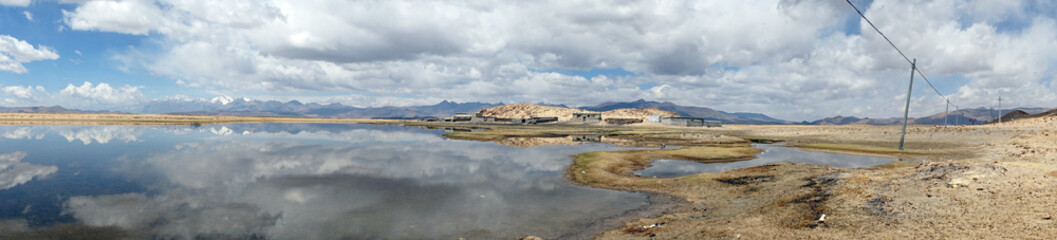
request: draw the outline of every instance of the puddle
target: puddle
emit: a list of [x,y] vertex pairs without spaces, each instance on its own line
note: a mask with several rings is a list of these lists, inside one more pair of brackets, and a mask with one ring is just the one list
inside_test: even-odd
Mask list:
[[845,168],[859,168],[880,165],[897,160],[897,158],[878,157],[807,151],[781,147],[777,145],[754,145],[766,151],[757,155],[755,159],[744,161],[721,163],[701,163],[689,161],[668,159],[660,159],[653,161],[650,167],[634,172],[634,174],[641,176],[669,178],[708,172],[712,173],[779,162],[799,162]]

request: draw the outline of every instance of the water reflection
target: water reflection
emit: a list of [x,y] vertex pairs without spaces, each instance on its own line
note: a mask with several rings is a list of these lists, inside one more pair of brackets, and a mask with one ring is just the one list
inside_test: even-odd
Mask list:
[[[646,203],[644,195],[578,187],[564,182],[562,172],[572,154],[607,149],[603,144],[519,148],[490,143],[446,140],[438,135],[441,131],[389,126],[306,124],[236,124],[222,126],[193,128],[157,127],[127,127],[141,132],[133,142],[109,142],[106,148],[85,148],[81,151],[96,151],[99,156],[88,159],[83,154],[70,152],[63,155],[64,172],[102,172],[122,179],[97,180],[91,184],[104,186],[121,182],[132,182],[140,187],[78,194],[62,193],[63,189],[38,189],[66,197],[61,204],[64,213],[81,224],[93,226],[113,226],[152,238],[249,238],[262,237],[282,239],[397,238],[474,238],[481,239],[514,238],[532,235],[554,238],[583,229],[584,225],[603,217],[613,216]],[[128,153],[128,149],[142,149],[143,155]],[[51,188],[75,183],[55,182]],[[34,141],[25,140],[21,144],[33,145]],[[97,164],[88,167],[86,159]]]
[[676,177],[708,172],[718,172],[761,165],[778,162],[799,162],[843,168],[856,168],[874,166],[897,160],[893,158],[854,155],[807,151],[770,145],[754,145],[766,151],[757,155],[755,159],[743,161],[724,163],[701,163],[689,161],[662,159],[653,161],[650,167],[634,172],[635,175],[658,177]]
[[13,152],[15,153],[0,154],[0,190],[11,188],[25,183],[35,178],[39,179],[47,176],[57,171],[59,169],[54,166],[45,166],[21,162],[22,159],[26,156],[26,152]]
[[43,139],[47,133],[52,133],[57,134],[63,137],[69,142],[79,141],[85,145],[96,143],[101,144],[106,144],[113,140],[117,140],[125,142],[137,141],[139,136],[143,134],[143,128],[138,128],[115,126],[15,126],[11,127],[5,127],[0,134],[4,139],[17,139],[38,140]]

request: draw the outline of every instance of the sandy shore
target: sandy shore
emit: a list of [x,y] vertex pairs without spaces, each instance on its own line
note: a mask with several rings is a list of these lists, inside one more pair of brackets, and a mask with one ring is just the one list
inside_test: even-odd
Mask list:
[[[899,126],[732,126],[706,131],[712,134],[777,139],[819,150],[902,157],[908,160],[866,169],[844,169],[806,164],[784,163],[713,174],[700,174],[680,178],[660,180],[633,176],[628,173],[637,167],[614,167],[593,169],[617,176],[602,182],[572,180],[589,186],[664,193],[685,198],[694,206],[688,210],[667,213],[659,217],[630,222],[622,228],[604,232],[599,237],[605,239],[853,239],[861,238],[884,239],[929,238],[980,239],[1044,239],[1057,234],[1057,208],[1053,207],[1057,197],[1057,118],[1041,118],[994,125],[957,127],[913,126],[908,130],[906,151],[898,151]],[[592,170],[570,170],[572,175]],[[584,159],[579,157],[573,165],[578,166]],[[647,227],[658,223],[665,223],[659,227]]]
[[[498,142],[518,146],[568,144],[570,135],[599,134],[600,141],[629,146],[684,146],[688,148],[586,153],[577,155],[566,173],[571,182],[592,187],[666,194],[684,199],[688,205],[655,217],[640,219],[600,233],[596,238],[607,239],[881,239],[935,238],[946,239],[1045,239],[1057,234],[1057,208],[1052,207],[1057,198],[1057,118],[1051,117],[980,126],[909,126],[904,151],[898,149],[901,126],[768,126],[730,125],[719,128],[687,128],[648,126],[623,127],[569,126],[494,126],[490,131],[452,134],[455,138]],[[779,140],[806,150],[895,157],[904,160],[865,169],[846,169],[799,163],[781,163],[717,173],[706,173],[670,179],[633,176],[631,172],[648,166],[653,159],[670,158],[704,162],[729,161],[750,158],[754,152],[746,149],[751,141]],[[525,137],[549,138],[534,141]]]

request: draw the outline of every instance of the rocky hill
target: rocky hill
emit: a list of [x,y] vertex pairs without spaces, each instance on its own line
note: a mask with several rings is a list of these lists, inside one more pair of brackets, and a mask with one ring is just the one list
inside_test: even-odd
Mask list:
[[[536,104],[520,103],[499,106],[483,109],[476,113],[485,116],[492,116],[500,118],[518,118],[541,117],[558,117],[560,121],[566,121],[571,120],[572,114],[583,112],[599,112],[597,111],[589,111],[581,109],[563,107],[547,106],[541,106]],[[601,112],[603,118],[636,118],[645,119],[651,115],[674,116],[680,116],[676,113],[653,108],[647,108],[643,109],[615,109],[608,111]]]

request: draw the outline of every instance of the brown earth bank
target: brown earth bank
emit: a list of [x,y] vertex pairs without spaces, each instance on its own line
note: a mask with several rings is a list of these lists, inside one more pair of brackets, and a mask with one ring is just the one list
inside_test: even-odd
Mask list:
[[[910,126],[904,151],[897,151],[900,131],[899,126],[732,126],[706,131],[716,134],[742,136],[748,139],[778,139],[806,149],[900,157],[906,160],[864,169],[845,169],[797,163],[780,163],[712,174],[708,173],[670,179],[635,177],[630,172],[647,166],[650,159],[660,158],[639,152],[580,154],[569,169],[569,178],[576,183],[597,187],[663,193],[685,198],[694,207],[628,223],[623,228],[606,231],[597,237],[604,239],[841,239],[859,238],[882,239],[932,238],[951,239],[1044,239],[1057,234],[1057,208],[1053,207],[1057,197],[1057,118],[1041,118],[984,126],[959,127]],[[738,154],[701,153],[682,158],[697,161],[718,161],[709,157],[736,159]],[[651,150],[674,154],[676,150]],[[742,148],[733,144],[730,149]]]
[[[898,150],[901,126],[803,126],[787,125],[765,126],[731,125],[720,128],[691,128],[648,126],[620,128],[554,126],[534,128],[495,128],[490,131],[450,135],[455,138],[494,141],[518,137],[549,137],[555,140],[576,134],[600,134],[603,143],[621,139],[622,145],[646,147],[679,146],[684,148],[582,153],[574,156],[573,164],[567,169],[568,179],[575,183],[592,187],[666,194],[684,199],[687,205],[659,216],[639,219],[598,234],[599,239],[882,239],[933,238],[948,239],[1044,239],[1057,233],[1057,208],[1052,207],[1057,198],[1057,117],[1046,117],[980,126],[909,126],[903,151]],[[675,178],[637,177],[630,172],[647,167],[652,160],[661,158],[705,162],[737,161],[752,158],[757,151],[748,142],[783,141],[793,147],[807,150],[896,157],[903,160],[869,168],[847,169],[799,163],[778,163],[718,173],[707,173]],[[569,142],[565,139],[546,143]],[[528,143],[530,138],[518,139]]]

